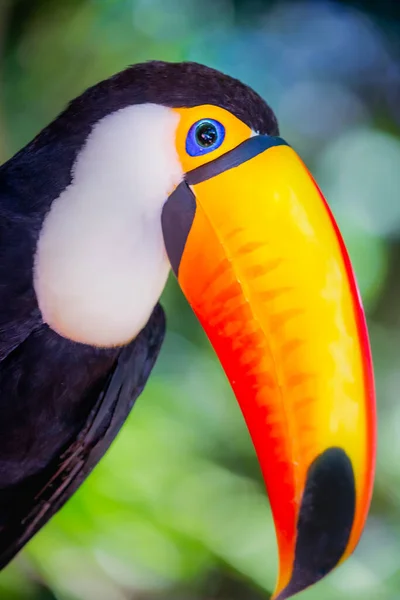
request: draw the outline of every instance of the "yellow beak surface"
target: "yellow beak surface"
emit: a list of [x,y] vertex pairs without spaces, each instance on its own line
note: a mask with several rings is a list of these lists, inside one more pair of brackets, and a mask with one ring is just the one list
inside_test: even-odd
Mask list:
[[[180,285],[206,332],[220,360],[239,403],[252,438],[266,484],[275,524],[280,558],[279,575],[274,597],[283,600],[319,580],[354,550],[364,527],[371,499],[375,458],[375,396],[370,350],[362,306],[347,253],[331,212],[309,172],[293,150],[281,140],[275,145],[226,169],[220,169],[203,177],[191,176],[168,198],[163,216],[164,240]],[[171,233],[176,226],[176,239]]]

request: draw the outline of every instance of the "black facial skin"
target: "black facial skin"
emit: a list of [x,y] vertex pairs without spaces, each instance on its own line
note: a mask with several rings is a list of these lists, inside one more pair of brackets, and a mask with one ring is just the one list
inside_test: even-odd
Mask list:
[[71,342],[57,335],[42,322],[33,287],[33,266],[36,247],[43,221],[53,202],[71,182],[72,167],[93,126],[107,115],[128,106],[147,102],[172,107],[188,107],[204,104],[215,104],[230,111],[256,131],[273,135],[278,133],[276,120],[272,111],[257,94],[238,81],[206,67],[192,63],[170,64],[159,61],[134,66],[92,87],[70,103],[66,110],[31,142],[0,168],[0,569],[7,563],[20,549],[69,498],[104,454],[127,416],[135,398],[140,394],[158,354],[164,334],[164,319],[161,307],[157,306],[145,330],[126,348],[101,349]]

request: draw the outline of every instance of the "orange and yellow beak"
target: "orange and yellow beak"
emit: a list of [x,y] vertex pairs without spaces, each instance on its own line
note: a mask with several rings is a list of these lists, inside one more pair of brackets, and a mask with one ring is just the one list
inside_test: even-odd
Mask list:
[[276,528],[280,561],[279,575],[274,598],[283,600],[321,579],[355,549],[364,527],[370,503],[374,476],[376,435],[374,383],[369,343],[362,306],[347,253],[332,215],[314,180],[295,152],[280,138],[254,136],[227,154],[190,172],[164,205],[162,221],[166,249],[180,285],[206,332],[222,364],[239,403],[250,432],[265,480]]

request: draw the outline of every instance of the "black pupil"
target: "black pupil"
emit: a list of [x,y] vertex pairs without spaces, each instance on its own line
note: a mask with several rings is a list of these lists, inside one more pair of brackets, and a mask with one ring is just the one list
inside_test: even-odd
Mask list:
[[212,123],[208,122],[204,122],[197,127],[195,134],[197,143],[202,147],[207,148],[211,146],[216,142],[218,137],[218,133],[216,127]]

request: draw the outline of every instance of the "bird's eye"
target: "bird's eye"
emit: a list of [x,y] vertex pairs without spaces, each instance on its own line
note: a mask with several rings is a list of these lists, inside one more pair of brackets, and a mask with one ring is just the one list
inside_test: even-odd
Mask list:
[[202,119],[192,125],[188,133],[186,141],[186,151],[191,156],[198,156],[212,151],[218,148],[223,142],[225,135],[225,127],[219,122],[212,119]]

